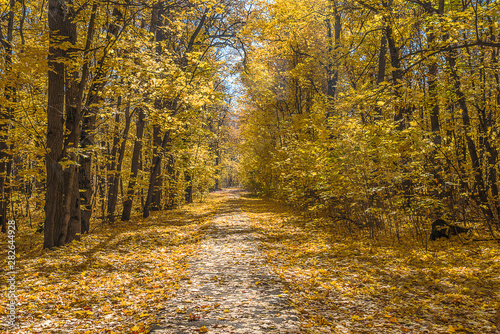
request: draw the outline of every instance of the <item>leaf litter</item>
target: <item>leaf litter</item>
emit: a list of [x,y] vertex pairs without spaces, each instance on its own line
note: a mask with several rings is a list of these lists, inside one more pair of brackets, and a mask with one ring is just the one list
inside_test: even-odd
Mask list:
[[[82,236],[82,240],[53,250],[33,249],[33,242],[41,241],[30,235],[21,235],[16,275],[18,327],[9,333],[338,333],[498,333],[500,322],[500,252],[496,244],[460,244],[454,240],[431,243],[429,250],[393,244],[381,238],[376,245],[373,240],[342,238],[320,224],[308,224],[306,219],[278,203],[246,196],[244,192],[233,190],[212,194],[206,203],[197,203],[174,211],[158,213],[145,220],[137,218],[127,223],[100,226],[94,233]],[[7,314],[6,304],[4,300],[0,304],[0,313]]]
[[259,230],[255,229],[247,216],[240,208],[242,202],[239,191],[229,191],[218,194],[225,198],[226,204],[219,209],[220,213],[213,218],[205,230],[205,235],[195,256],[189,262],[189,279],[177,292],[176,296],[169,301],[163,318],[151,334],[196,333],[300,333],[300,325],[297,312],[292,306],[278,277],[271,272],[262,253],[258,247],[258,242],[262,236]]
[[261,245],[265,250],[268,263],[287,285],[292,301],[300,315],[303,333],[500,333],[500,252],[498,244],[460,243],[456,240],[434,241],[427,250],[421,247],[403,242],[393,245],[391,240],[384,240],[383,235],[377,240],[347,238],[332,232],[327,224],[311,224],[310,220],[291,213],[290,209],[277,203],[255,199],[245,203],[244,209],[256,228],[262,229],[265,239]]

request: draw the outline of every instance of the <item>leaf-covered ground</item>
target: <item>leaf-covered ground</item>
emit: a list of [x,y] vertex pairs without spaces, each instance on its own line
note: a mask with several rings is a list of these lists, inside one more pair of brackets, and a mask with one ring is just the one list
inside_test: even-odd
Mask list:
[[[144,333],[154,323],[164,304],[186,279],[186,259],[195,253],[206,223],[218,208],[218,198],[206,203],[152,216],[148,219],[137,218],[127,223],[118,222],[111,226],[99,225],[93,233],[83,236],[81,241],[72,243],[54,250],[41,250],[42,236],[21,230],[16,237],[17,264],[16,285],[19,304],[17,308],[19,329],[10,333]],[[5,301],[1,300],[0,313],[6,314]],[[7,268],[5,260],[0,268]],[[5,279],[1,280],[5,292]],[[2,238],[2,245],[7,243]]]
[[302,333],[500,333],[500,252],[498,244],[475,243],[461,244],[458,240],[433,242],[427,250],[406,246],[404,242],[394,245],[380,237],[378,241],[343,239],[331,233],[331,227],[319,226],[286,212],[282,206],[257,199],[247,199],[244,209],[257,228],[261,228],[266,238],[262,245],[266,251],[268,262],[287,285],[294,304],[302,318]]
[[222,205],[205,230],[205,234],[196,255],[189,262],[188,274],[189,280],[185,282],[166,306],[164,314],[152,334],[172,334],[204,332],[214,333],[257,334],[300,333],[300,325],[297,312],[291,305],[278,276],[271,273],[262,252],[258,247],[258,241],[262,236],[261,230],[254,228],[250,220],[240,209],[242,202],[240,191],[230,191],[217,194],[224,197],[225,205]]
[[[500,253],[498,244],[472,243],[463,245],[457,240],[434,242],[425,250],[404,242],[394,244],[381,237],[376,241],[344,239],[332,233],[331,227],[312,223],[279,204],[255,198],[239,191],[226,191],[210,195],[206,203],[198,203],[173,211],[159,213],[146,220],[137,218],[128,223],[116,223],[110,226],[98,225],[92,234],[83,236],[81,241],[53,250],[41,250],[42,237],[21,229],[16,238],[17,258],[18,329],[9,333],[220,333],[497,333],[500,322]],[[4,299],[0,303],[0,312],[6,314],[5,303]],[[5,280],[2,276],[2,287],[5,292]],[[4,274],[6,265],[3,261],[1,268]],[[4,235],[0,242],[5,245]]]

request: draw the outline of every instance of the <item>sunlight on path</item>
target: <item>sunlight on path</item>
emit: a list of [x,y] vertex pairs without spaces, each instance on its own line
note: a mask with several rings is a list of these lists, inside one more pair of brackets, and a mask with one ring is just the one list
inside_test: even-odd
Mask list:
[[205,239],[201,244],[198,256],[190,262],[190,279],[181,285],[176,296],[169,301],[163,318],[157,327],[150,332],[155,334],[172,333],[282,333],[299,333],[298,317],[289,303],[283,287],[269,271],[257,246],[257,233],[251,229],[248,219],[241,211],[239,204],[240,191],[230,190],[223,193],[226,198],[219,214],[212,220],[206,231]]

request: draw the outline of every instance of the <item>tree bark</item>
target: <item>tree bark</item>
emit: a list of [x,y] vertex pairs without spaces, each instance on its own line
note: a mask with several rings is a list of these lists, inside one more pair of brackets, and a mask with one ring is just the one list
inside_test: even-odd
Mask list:
[[[158,176],[156,179],[154,187],[153,197],[151,205],[151,211],[157,211],[161,209],[161,203],[163,179],[161,174],[162,168],[162,163],[161,159],[159,163],[160,165],[159,167],[160,171]],[[156,125],[153,128],[153,145],[154,143],[153,152],[153,157],[158,156],[156,155],[162,154],[161,147],[162,139],[160,135],[160,126]]]
[[[79,147],[82,129],[83,97],[89,74],[89,61],[85,61],[81,69],[77,66],[77,25],[72,0],[49,0],[48,5],[49,39],[48,72],[47,143],[46,167],[47,173],[46,204],[46,218],[44,232],[44,248],[51,248],[78,239],[82,229],[79,183],[78,159],[76,151]],[[86,43],[83,55],[85,59],[89,51],[95,28],[95,15],[98,3],[94,3],[90,20],[88,26]]]
[[396,98],[396,111],[394,116],[394,120],[398,125],[398,130],[402,130],[405,128],[404,119],[404,108],[399,104],[401,104],[400,100],[402,96],[401,92],[401,88],[403,77],[399,53],[399,49],[396,45],[393,35],[393,30],[391,22],[386,22],[386,26],[385,28],[392,70],[392,80],[394,87]]
[[[105,54],[99,61],[100,70],[96,74],[93,81],[88,90],[87,98],[85,102],[85,107],[82,107],[82,126],[80,140],[80,145],[85,155],[79,156],[80,166],[78,176],[79,191],[81,206],[83,209],[81,213],[81,233],[88,233],[90,228],[90,219],[92,215],[92,197],[94,192],[92,182],[92,157],[93,151],[85,149],[94,145],[94,135],[97,109],[94,105],[99,100],[98,93],[105,85],[105,81],[101,80],[105,72],[101,70],[105,58]],[[98,2],[94,2],[88,27],[84,57],[87,56],[90,50],[95,28],[96,15],[98,7]],[[85,85],[89,72],[89,66],[87,61],[82,71],[82,78],[79,89],[79,98],[82,99]]]
[[[439,112],[437,80],[438,66],[437,61],[433,60],[428,67],[428,73],[429,77],[428,81],[428,85],[430,104],[430,115],[431,131],[433,134],[433,140],[434,144],[439,145],[441,144],[440,128],[439,119]],[[427,42],[430,48],[431,47],[436,37],[433,32],[427,32]],[[439,0],[439,4],[437,14],[442,16],[444,9],[444,0]],[[431,15],[436,11],[429,2],[425,8],[426,12]]]
[[190,173],[188,169],[184,172],[185,178],[185,182],[186,180],[187,185],[185,189],[185,202],[188,203],[193,203],[193,195],[192,178]]
[[168,180],[168,189],[166,193],[165,208],[170,209],[174,208],[175,204],[176,190],[176,179],[175,170],[174,166],[175,162],[174,156],[171,154],[169,154],[166,163],[166,172]]
[[67,4],[65,0],[48,0],[49,49],[48,62],[49,67],[48,76],[47,136],[47,150],[46,161],[47,185],[45,201],[46,218],[44,228],[44,248],[50,248],[61,245],[65,242],[67,233],[67,224],[64,224],[64,208],[61,204],[67,202],[64,192],[65,188],[63,166],[59,163],[63,157],[65,89],[65,66],[63,61],[68,59],[67,52],[58,45],[57,39],[68,40],[68,21]]
[[[8,121],[11,117],[12,111],[12,107],[8,105],[1,111],[0,128],[0,223],[2,232],[7,232],[8,211],[11,188],[10,187],[11,156],[8,152],[9,148],[8,142],[9,130],[9,123]],[[7,77],[11,73],[12,67],[12,60],[13,50],[12,46],[14,22],[14,14],[15,0],[10,0],[8,17],[6,38],[1,40],[1,43],[5,50],[5,69]],[[8,104],[9,103],[15,102],[15,87],[8,83],[5,89],[5,98]]]
[[142,140],[145,123],[145,113],[140,108],[136,125],[136,139],[135,139],[133,152],[131,164],[131,174],[127,192],[127,197],[123,205],[123,210],[121,220],[124,221],[130,220],[131,212],[133,204],[133,200],[135,192],[135,187],[137,180],[137,176],[139,168],[139,160],[142,148]]
[[160,172],[161,163],[164,152],[167,146],[170,141],[171,130],[167,130],[163,138],[161,147],[163,152],[160,154],[154,157],[153,161],[149,180],[149,184],[147,196],[144,204],[143,215],[144,219],[145,218],[149,217],[150,207],[153,197],[154,188],[156,183],[156,180]]
[[[387,63],[386,59],[387,49],[387,38],[385,34],[386,33],[383,33],[380,40],[380,45],[378,65],[377,76],[376,82],[378,86],[379,85],[385,80],[386,62]],[[375,120],[379,120],[382,119],[382,109],[378,104],[375,108],[376,113],[375,118]]]
[[90,115],[83,118],[81,137],[80,142],[81,148],[84,153],[80,158],[79,179],[80,198],[81,204],[83,209],[81,213],[81,233],[88,233],[90,226],[90,219],[92,215],[92,197],[93,193],[92,184],[92,150],[86,150],[94,145],[94,135],[96,116],[95,111],[91,111]]
[[111,181],[109,185],[108,204],[108,219],[111,223],[115,220],[114,217],[118,195],[118,190],[121,173],[122,165],[125,153],[126,145],[127,140],[130,127],[130,103],[129,101],[125,109],[125,127],[121,136],[121,142],[120,147],[118,151],[118,156],[115,163],[116,169],[111,171],[113,176]]
[[220,189],[220,171],[219,167],[220,163],[220,153],[219,144],[217,141],[215,151],[216,156],[215,159],[215,181],[213,190],[215,191],[219,191]]
[[[337,59],[337,53],[340,46],[340,39],[342,26],[341,25],[341,18],[337,2],[330,0],[330,8],[333,13],[334,22],[332,31],[332,24],[330,16],[326,20],[327,33],[328,45],[328,56],[326,69],[327,79],[327,97],[330,102],[333,101],[336,91],[338,82],[339,74]],[[327,118],[332,117],[332,112],[328,111]],[[333,107],[330,105],[329,109]]]
[[[65,92],[66,90],[65,101],[66,114],[65,131],[68,134],[64,141],[63,152],[63,156],[69,158],[70,165],[64,169],[64,179],[65,187],[64,194],[65,198],[64,205],[64,213],[63,228],[67,228],[65,243],[78,239],[81,232],[81,212],[79,188],[78,176],[79,174],[77,165],[78,159],[76,152],[74,150],[78,149],[81,133],[81,108],[80,83],[78,81],[79,73],[79,69],[73,66],[77,63],[76,55],[77,29],[76,24],[73,20],[73,13],[70,12],[68,19],[67,30],[68,40],[72,46],[68,51],[68,59],[70,63],[66,65]],[[83,75],[81,80],[86,80]],[[67,10],[72,11],[71,6]]]
[[483,173],[481,169],[481,165],[476,146],[471,136],[470,137],[471,126],[470,117],[465,95],[461,88],[461,83],[456,68],[456,58],[453,51],[446,55],[446,59],[448,63],[453,81],[454,87],[454,92],[458,99],[458,103],[461,109],[462,119],[464,134],[469,155],[471,159],[474,181],[474,189],[477,193],[478,197],[473,197],[478,203],[482,210],[489,219],[493,219],[494,217],[493,213],[488,204],[488,196],[486,191]]

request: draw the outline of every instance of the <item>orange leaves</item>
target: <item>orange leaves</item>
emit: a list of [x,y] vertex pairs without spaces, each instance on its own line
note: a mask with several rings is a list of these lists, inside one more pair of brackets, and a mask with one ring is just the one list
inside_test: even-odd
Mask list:
[[[170,212],[168,217],[131,223],[121,223],[115,226],[104,227],[90,235],[84,235],[81,242],[72,243],[54,250],[45,250],[22,258],[23,267],[17,275],[19,298],[18,310],[20,327],[17,333],[32,332],[43,332],[48,328],[58,331],[76,331],[94,333],[147,333],[151,324],[155,322],[158,314],[162,312],[162,307],[171,296],[182,279],[187,277],[185,258],[195,252],[199,233],[199,224],[183,223],[186,213],[183,209]],[[188,213],[193,216],[209,208],[202,205]],[[177,226],[161,222],[179,220]]]
[[131,334],[135,334],[146,333],[146,328],[143,326],[136,325],[131,328]]
[[200,333],[205,333],[209,332],[208,328],[205,326],[204,326],[200,327],[200,328],[195,331],[198,331]]
[[[290,219],[290,214],[276,214],[267,213],[265,221],[255,224],[267,235],[262,248],[266,252],[268,264],[272,266],[277,275],[287,282],[293,303],[305,321],[304,327],[336,332],[409,333],[422,333],[426,331],[438,333],[495,333],[496,325],[489,319],[494,319],[498,308],[496,293],[500,288],[500,279],[493,274],[495,265],[500,257],[498,248],[480,247],[472,252],[467,245],[440,246],[428,251],[424,249],[410,249],[381,239],[379,247],[368,241],[338,238],[320,225],[304,224],[302,218]],[[259,203],[259,211],[283,212],[284,208],[263,201]],[[249,203],[248,212],[256,211]]]

